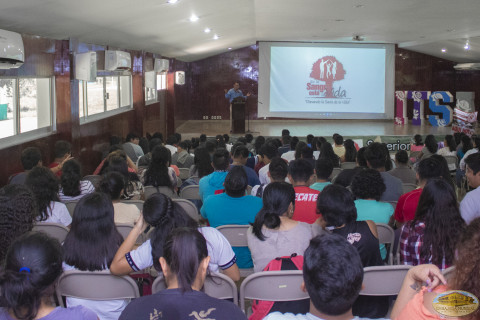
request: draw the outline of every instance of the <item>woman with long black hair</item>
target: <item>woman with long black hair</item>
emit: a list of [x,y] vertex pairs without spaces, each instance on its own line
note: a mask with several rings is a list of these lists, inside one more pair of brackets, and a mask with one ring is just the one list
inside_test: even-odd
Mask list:
[[61,202],[73,201],[81,199],[85,195],[94,192],[95,188],[91,182],[87,180],[82,180],[81,169],[80,163],[76,160],[72,159],[66,162],[65,162],[62,168],[62,175],[60,179],[60,183],[59,198]]
[[152,159],[147,170],[143,174],[141,178],[145,186],[152,186],[157,187],[164,186],[172,188],[172,190],[176,188],[177,184],[177,180],[175,172],[170,166],[171,162],[171,154],[169,150],[165,147],[161,146],[156,146],[152,151]]

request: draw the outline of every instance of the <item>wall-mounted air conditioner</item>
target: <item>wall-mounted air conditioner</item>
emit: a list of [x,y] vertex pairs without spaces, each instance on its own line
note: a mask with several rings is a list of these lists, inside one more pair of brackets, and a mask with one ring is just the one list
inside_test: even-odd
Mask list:
[[130,53],[121,51],[106,50],[105,53],[105,70],[112,71],[120,69],[124,69],[123,70],[132,68],[131,67],[131,58]]
[[155,59],[154,64],[154,68],[155,72],[161,73],[162,72],[167,72],[169,68],[169,60],[165,59]]
[[97,55],[95,51],[91,51],[86,53],[81,53],[75,54],[75,79],[89,81],[96,81],[97,71]]
[[23,65],[25,58],[23,41],[21,35],[17,33],[9,31],[4,30],[0,30],[0,69],[6,69],[17,68]]
[[184,85],[185,83],[185,72],[183,71],[176,71],[175,74],[175,84],[180,85]]

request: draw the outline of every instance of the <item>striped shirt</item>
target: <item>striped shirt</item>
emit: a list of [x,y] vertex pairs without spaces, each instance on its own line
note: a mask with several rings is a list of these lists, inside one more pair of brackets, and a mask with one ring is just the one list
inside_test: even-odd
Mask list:
[[60,186],[59,194],[59,198],[61,202],[75,201],[80,199],[87,194],[91,193],[95,191],[95,189],[93,185],[90,181],[86,180],[83,180],[79,182],[80,194],[76,196],[70,196],[64,195],[62,186],[61,188]]

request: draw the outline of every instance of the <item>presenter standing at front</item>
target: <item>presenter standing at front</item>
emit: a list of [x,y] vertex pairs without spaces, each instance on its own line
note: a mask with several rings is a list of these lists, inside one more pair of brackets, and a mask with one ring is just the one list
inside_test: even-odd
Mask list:
[[247,93],[245,97],[242,92],[239,88],[240,86],[238,82],[235,82],[232,89],[228,90],[224,88],[225,94],[225,99],[229,99],[230,105],[230,133],[234,132],[233,131],[232,114],[232,101],[236,98],[241,97],[244,99],[248,99],[246,98],[250,96],[250,93]]

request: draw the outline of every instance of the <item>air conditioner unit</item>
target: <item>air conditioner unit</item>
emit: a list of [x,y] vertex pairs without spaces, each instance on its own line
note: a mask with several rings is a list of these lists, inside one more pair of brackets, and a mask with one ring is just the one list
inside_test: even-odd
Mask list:
[[95,81],[97,74],[97,55],[95,51],[91,51],[86,53],[81,53],[75,54],[75,79],[87,81]]
[[155,72],[159,72],[159,73],[168,71],[169,67],[169,60],[165,59],[155,59],[154,64],[154,68]]
[[4,30],[0,30],[0,69],[6,69],[17,68],[23,65],[25,58],[24,51],[24,47],[21,35],[17,33]]
[[185,83],[185,72],[183,71],[176,71],[175,74],[175,84],[180,85],[184,85]]
[[460,63],[456,65],[453,67],[457,70],[480,70],[480,63]]
[[105,70],[112,71],[120,69],[130,69],[131,67],[131,57],[129,53],[127,52],[120,51],[106,50],[105,53]]

